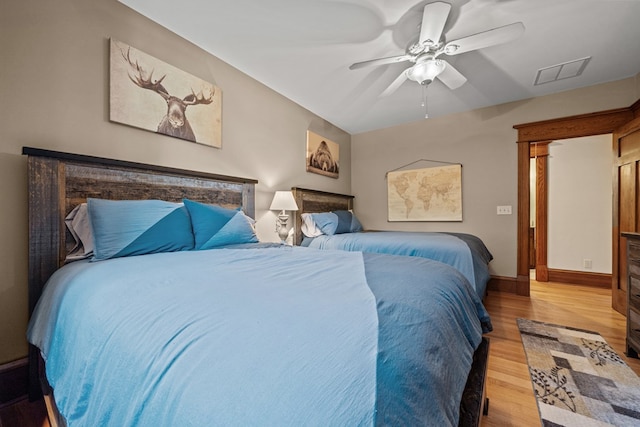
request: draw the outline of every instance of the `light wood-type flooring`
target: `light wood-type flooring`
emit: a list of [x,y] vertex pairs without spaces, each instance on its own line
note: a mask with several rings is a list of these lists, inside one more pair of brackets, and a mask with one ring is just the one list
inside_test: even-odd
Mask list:
[[[624,355],[625,347],[625,318],[611,308],[611,290],[583,286],[551,283],[540,283],[531,281],[531,298],[505,293],[491,292],[486,299],[485,304],[492,318],[494,329],[489,335],[491,343],[488,371],[487,394],[490,400],[489,413],[482,421],[482,426],[515,426],[519,427],[540,426],[536,403],[534,398],[524,353],[515,319],[519,317],[587,329],[600,333],[637,374],[640,375],[640,361],[636,359],[629,359]],[[24,401],[16,405],[0,410],[0,427],[29,426],[48,427],[43,402],[28,403]]]
[[531,298],[505,293],[492,292],[486,298],[485,305],[491,316],[494,329],[489,335],[491,343],[488,371],[487,395],[490,399],[488,416],[484,417],[482,426],[516,426],[520,427],[541,425],[526,362],[526,358],[516,323],[518,317],[586,329],[600,333],[603,337],[639,376],[640,374],[640,360],[627,358],[624,354],[625,350],[626,318],[611,308],[611,291],[606,289],[549,282],[543,283],[531,280]]

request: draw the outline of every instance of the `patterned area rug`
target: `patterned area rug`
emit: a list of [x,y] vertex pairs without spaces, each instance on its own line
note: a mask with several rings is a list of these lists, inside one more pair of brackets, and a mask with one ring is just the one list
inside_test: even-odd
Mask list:
[[578,426],[582,427],[599,426],[640,426],[640,380],[637,376],[598,333],[524,319],[516,319],[526,354],[531,378],[543,426]]

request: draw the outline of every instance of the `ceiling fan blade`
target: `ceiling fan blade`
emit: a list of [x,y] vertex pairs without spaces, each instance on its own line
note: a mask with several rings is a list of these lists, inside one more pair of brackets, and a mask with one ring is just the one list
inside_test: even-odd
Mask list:
[[348,69],[353,70],[369,66],[371,66],[387,64],[403,62],[412,59],[412,56],[408,55],[399,55],[401,56],[396,56],[376,59],[359,62],[352,64]]
[[380,95],[380,97],[385,97],[390,95],[396,91],[407,79],[407,71],[412,68],[410,67],[409,67],[402,72]]
[[445,61],[446,65],[444,69],[437,77],[439,79],[448,87],[453,90],[457,89],[464,84],[467,80],[462,74],[449,63]]
[[507,25],[452,41],[446,44],[443,52],[448,55],[455,55],[490,46],[504,43],[515,39],[522,35],[525,29],[523,22],[519,22]]
[[450,4],[442,2],[434,2],[426,5],[425,4],[419,39],[420,44],[434,45],[439,42],[451,8]]

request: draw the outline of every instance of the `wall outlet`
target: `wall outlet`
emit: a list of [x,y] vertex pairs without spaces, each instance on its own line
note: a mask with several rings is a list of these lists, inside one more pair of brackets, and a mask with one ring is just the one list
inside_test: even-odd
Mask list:
[[506,206],[497,206],[497,215],[511,215],[512,213],[512,206],[508,205]]
[[583,262],[583,267],[586,269],[591,269],[592,267],[592,260],[590,259],[584,259]]

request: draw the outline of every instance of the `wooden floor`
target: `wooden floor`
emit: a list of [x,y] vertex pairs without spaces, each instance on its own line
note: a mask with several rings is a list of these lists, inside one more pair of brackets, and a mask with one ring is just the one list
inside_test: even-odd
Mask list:
[[[625,320],[623,316],[611,309],[611,290],[574,285],[550,283],[540,283],[531,281],[531,298],[517,296],[512,294],[491,292],[484,302],[492,318],[494,331],[489,334],[491,341],[488,375],[487,394],[490,400],[488,416],[483,417],[482,426],[516,426],[520,427],[533,426],[541,426],[527,368],[526,360],[515,319],[519,317],[587,329],[600,333],[637,374],[640,375],[640,361],[636,359],[627,359],[624,354]],[[19,404],[0,410],[0,427],[49,427],[43,402],[31,403],[24,401]]]
[[490,400],[488,416],[484,417],[482,426],[540,426],[540,422],[527,367],[525,355],[516,323],[516,318],[524,318],[585,329],[600,333],[636,373],[640,376],[640,360],[625,357],[625,344],[626,318],[611,308],[611,290],[583,286],[552,283],[541,283],[531,280],[531,298],[517,296],[513,294],[492,292],[486,297],[485,305],[491,316],[494,330],[487,335],[491,338],[491,344],[488,371],[487,395]]
[[46,408],[43,400],[31,402],[25,399],[13,405],[5,407],[0,409],[0,427],[50,427],[47,416]]

